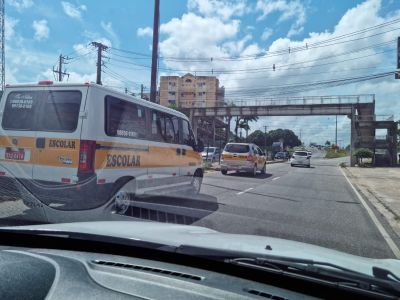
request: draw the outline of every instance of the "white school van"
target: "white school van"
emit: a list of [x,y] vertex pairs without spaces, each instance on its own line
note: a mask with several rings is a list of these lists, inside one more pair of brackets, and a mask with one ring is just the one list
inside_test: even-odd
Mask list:
[[0,189],[8,190],[16,183],[23,187],[25,194],[30,194],[40,201],[32,205],[59,210],[72,211],[93,210],[113,204],[116,210],[124,210],[136,195],[149,193],[156,194],[178,189],[191,188],[191,192],[198,193],[202,182],[203,173],[201,156],[202,146],[196,143],[188,118],[180,112],[94,84],[54,84],[50,81],[41,81],[37,84],[6,86],[0,105]]

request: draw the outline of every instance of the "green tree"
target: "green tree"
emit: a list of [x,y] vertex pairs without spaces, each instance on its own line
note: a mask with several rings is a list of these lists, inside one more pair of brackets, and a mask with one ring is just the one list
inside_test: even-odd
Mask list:
[[258,120],[258,116],[237,116],[235,119],[235,127],[234,131],[235,131],[236,140],[238,141],[238,129],[243,127],[240,126],[246,126],[243,124],[247,124],[247,131],[248,129],[249,131],[250,127],[248,124],[249,122],[256,121]]
[[356,156],[358,162],[362,163],[363,158],[371,158],[373,157],[373,153],[370,149],[364,148],[357,148],[354,155]]
[[284,146],[285,147],[294,147],[299,146],[302,144],[300,140],[296,134],[291,130],[287,129],[277,129],[268,132],[269,137],[270,137],[268,145],[269,146],[274,142],[280,141],[282,138]]
[[265,147],[265,137],[267,142],[266,146],[268,146],[272,144],[272,141],[270,135],[265,133],[260,130],[256,130],[249,135],[247,140],[248,140],[249,143],[253,143],[257,145],[262,149],[266,148]]
[[326,145],[327,147],[331,145],[331,143],[328,139],[325,143],[325,147]]

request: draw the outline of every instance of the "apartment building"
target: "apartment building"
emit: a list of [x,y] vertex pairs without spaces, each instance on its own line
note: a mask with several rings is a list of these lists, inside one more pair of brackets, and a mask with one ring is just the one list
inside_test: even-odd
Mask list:
[[188,73],[181,77],[177,76],[160,76],[160,104],[166,106],[175,105],[179,107],[210,107],[222,105],[224,101],[225,90],[224,87],[219,87],[219,80],[214,76],[195,76],[192,74]]

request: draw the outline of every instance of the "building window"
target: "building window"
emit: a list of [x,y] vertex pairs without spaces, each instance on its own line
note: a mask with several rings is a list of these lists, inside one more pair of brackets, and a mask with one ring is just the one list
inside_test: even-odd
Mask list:
[[169,82],[169,85],[175,87],[176,85],[176,83],[174,82]]
[[168,104],[172,104],[175,105],[176,104],[176,100],[171,99],[167,101],[170,103]]
[[170,90],[169,95],[175,95],[177,93],[175,91],[171,91]]
[[191,83],[193,81],[190,79],[186,79],[185,82],[187,83]]

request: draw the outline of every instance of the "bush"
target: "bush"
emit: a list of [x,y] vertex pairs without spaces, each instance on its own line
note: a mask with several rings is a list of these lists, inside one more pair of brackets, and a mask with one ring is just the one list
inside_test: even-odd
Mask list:
[[366,158],[373,158],[373,153],[370,149],[364,148],[358,148],[360,149],[356,149],[354,156],[356,156],[358,163],[359,164],[363,164],[363,159]]
[[338,165],[342,168],[346,168],[347,166],[348,165],[344,162],[342,162]]
[[337,158],[344,157],[349,155],[347,151],[345,150],[338,150],[336,151],[331,149],[327,149],[325,156],[325,158]]

